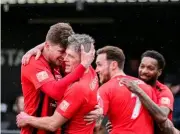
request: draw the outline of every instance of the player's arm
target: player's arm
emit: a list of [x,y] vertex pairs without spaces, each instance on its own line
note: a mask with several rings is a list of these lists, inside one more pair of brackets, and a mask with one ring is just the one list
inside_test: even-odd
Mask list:
[[[25,113],[22,114],[22,113],[17,116],[17,123],[19,127],[23,127],[27,125],[30,125],[34,127],[51,131],[55,131],[56,130],[61,126],[68,120],[72,118],[77,112],[82,105],[85,100],[85,97],[83,93],[81,93],[81,86],[75,84],[70,87],[73,89],[66,91],[66,92],[62,101],[58,106],[53,115],[54,116],[46,117],[36,117],[30,116]],[[24,116],[23,118],[23,114],[26,114],[25,118]]]
[[71,84],[76,81],[80,78],[81,78],[84,73],[86,69],[81,63],[75,70],[61,79],[57,81],[55,79],[52,81],[46,83],[41,86],[40,88],[43,92],[51,97],[56,100],[61,100],[63,96],[65,91],[68,87]]
[[35,59],[38,59],[41,54],[42,49],[43,50],[45,43],[44,42],[38,45],[26,52],[26,53],[22,58],[22,64],[25,65],[29,63],[29,60],[31,56],[36,55]]
[[[144,87],[140,87],[137,85],[138,84],[128,79],[123,79],[121,82],[127,86],[129,90],[137,95],[140,99],[143,104],[153,117],[157,123],[160,123],[166,120],[168,115],[170,111],[168,108],[164,107],[159,107],[145,92],[141,89]],[[148,89],[151,90],[153,89]]]
[[148,110],[151,114],[157,123],[160,123],[165,121],[168,116],[170,112],[170,109],[166,107],[162,106],[158,106],[143,90],[139,87],[137,87],[137,92],[135,92],[140,99],[143,104]]
[[171,119],[170,121],[167,117],[167,120],[160,124],[159,125],[160,129],[161,128],[163,132],[163,134],[180,134],[180,131],[176,129],[171,121]]
[[[65,91],[69,85],[76,81],[80,78],[81,78],[84,73],[87,67],[88,68],[90,66],[94,59],[95,50],[92,44],[89,52],[85,52],[83,45],[81,47],[81,63],[74,71],[67,75],[63,78],[58,81],[55,81],[47,83],[43,85],[42,85],[41,89],[47,94],[53,98],[57,100],[61,100],[62,97]],[[55,96],[56,98],[53,97]],[[58,93],[59,92],[61,93]]]
[[67,75],[63,78],[58,81],[56,81],[54,77],[50,71],[51,70],[46,69],[39,61],[38,63],[40,64],[36,64],[32,67],[31,65],[23,66],[24,70],[26,70],[23,75],[32,82],[35,87],[37,90],[39,89],[43,91],[46,94],[56,100],[61,100],[64,94],[64,93],[68,86],[77,80],[83,75],[86,68],[81,64],[71,73]]
[[60,114],[59,114],[56,110],[52,116],[42,117],[38,117],[27,115],[26,113],[22,112],[17,116],[17,123],[18,127],[23,127],[27,125],[33,126],[33,127],[46,130],[51,131],[55,131],[65,123],[68,119],[67,119]]

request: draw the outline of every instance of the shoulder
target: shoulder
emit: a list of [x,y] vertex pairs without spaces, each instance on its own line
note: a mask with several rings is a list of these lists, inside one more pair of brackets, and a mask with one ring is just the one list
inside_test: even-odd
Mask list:
[[116,81],[114,80],[110,79],[112,80],[110,80],[107,82],[101,85],[99,89],[107,89],[112,88],[112,84]]
[[134,77],[130,77],[130,79],[134,81],[137,85],[149,95],[151,96],[153,92],[154,94],[153,90],[152,86],[151,86],[147,84],[143,81],[139,79]]
[[160,96],[167,96],[171,98],[173,98],[173,95],[169,87],[163,84],[158,81],[156,84],[157,88],[159,88],[160,92],[159,90],[160,94]]
[[30,59],[28,64],[26,65],[22,65],[21,68],[22,72],[23,70],[27,70],[35,68],[39,68],[40,67],[41,68],[45,66],[46,65],[42,62],[44,62],[42,57],[38,58],[40,59],[35,60],[35,56],[32,56]]
[[158,81],[157,81],[156,85],[158,89],[159,87],[160,92],[165,92],[171,94],[172,94],[172,93],[169,87],[164,84],[163,84]]
[[115,93],[116,93],[117,89],[118,91],[120,87],[122,90],[123,86],[125,89],[125,86],[121,84],[119,80],[116,78],[114,78],[112,79],[100,86],[99,90],[100,94],[106,94],[110,95],[111,93],[111,95]]
[[41,58],[37,60],[35,60],[35,56],[32,56],[30,59],[28,64],[26,65],[22,65],[22,68],[27,68],[36,66],[42,64],[41,59]]

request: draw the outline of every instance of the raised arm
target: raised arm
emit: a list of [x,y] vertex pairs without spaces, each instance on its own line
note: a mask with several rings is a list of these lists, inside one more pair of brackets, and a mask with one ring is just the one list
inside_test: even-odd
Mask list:
[[38,59],[40,57],[41,53],[42,49],[43,51],[44,46],[44,42],[38,45],[26,52],[24,56],[23,56],[21,61],[23,65],[24,65],[28,64],[31,56],[36,55],[35,59]]

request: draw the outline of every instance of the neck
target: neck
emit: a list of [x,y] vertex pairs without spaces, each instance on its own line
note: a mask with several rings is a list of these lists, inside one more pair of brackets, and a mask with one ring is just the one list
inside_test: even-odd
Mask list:
[[42,52],[43,57],[45,58],[48,63],[49,61],[49,60],[46,53],[46,52],[45,48]]
[[126,75],[123,70],[119,70],[121,69],[117,70],[111,73],[111,78],[113,78],[120,75],[125,76],[126,76]]

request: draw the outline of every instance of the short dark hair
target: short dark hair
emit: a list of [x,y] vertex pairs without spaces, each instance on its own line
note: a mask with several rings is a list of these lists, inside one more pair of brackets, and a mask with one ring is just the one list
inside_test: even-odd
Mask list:
[[157,60],[158,64],[158,68],[160,69],[164,69],[166,63],[163,55],[158,52],[154,50],[149,50],[145,51],[141,56],[141,60],[142,59],[145,57],[149,57],[154,59]]
[[107,60],[112,60],[117,62],[118,63],[118,67],[121,69],[125,68],[124,67],[125,61],[125,56],[122,49],[119,48],[114,46],[106,46],[97,50],[97,55],[105,53],[107,57],[106,56]]
[[58,23],[53,25],[52,25],[49,30],[46,36],[46,40],[53,42],[51,43],[59,44],[64,48],[68,47],[67,46],[68,41],[68,37],[71,36],[74,32],[71,26],[67,23]]

